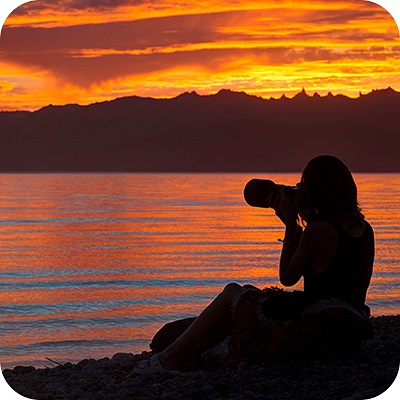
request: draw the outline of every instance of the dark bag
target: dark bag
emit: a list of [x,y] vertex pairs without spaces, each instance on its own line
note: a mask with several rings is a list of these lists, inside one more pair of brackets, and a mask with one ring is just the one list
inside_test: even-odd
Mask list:
[[289,320],[294,319],[300,316],[303,311],[306,307],[304,292],[299,291],[286,292],[286,291],[270,297],[265,300],[262,304],[262,312],[265,317],[270,319],[277,320]]
[[188,328],[194,321],[197,317],[190,317],[165,324],[154,336],[150,345],[150,349],[156,352],[161,352],[171,344],[185,332]]

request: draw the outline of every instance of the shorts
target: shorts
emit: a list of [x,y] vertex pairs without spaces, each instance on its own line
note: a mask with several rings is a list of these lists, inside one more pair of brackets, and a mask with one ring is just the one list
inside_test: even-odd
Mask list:
[[309,306],[305,303],[304,292],[298,291],[289,292],[275,287],[266,288],[262,290],[249,285],[242,287],[234,297],[231,323],[232,331],[228,341],[229,352],[226,362],[228,366],[244,360],[267,360],[274,359],[311,358],[338,355],[355,351],[360,348],[362,340],[373,337],[373,328],[369,317],[361,313],[339,299],[325,299],[313,305]]

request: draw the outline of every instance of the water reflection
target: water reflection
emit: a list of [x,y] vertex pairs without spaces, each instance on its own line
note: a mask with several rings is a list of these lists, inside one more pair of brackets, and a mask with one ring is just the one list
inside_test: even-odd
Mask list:
[[[272,211],[249,207],[244,203],[242,195],[244,185],[254,175],[242,174],[76,174],[51,174],[29,175],[0,175],[0,232],[1,244],[0,291],[0,314],[1,332],[0,361],[3,367],[19,362],[31,364],[48,356],[66,360],[78,360],[84,357],[100,358],[118,351],[136,352],[145,349],[152,335],[159,326],[169,320],[196,314],[229,282],[250,283],[260,287],[278,284],[277,268],[281,246],[277,241],[283,234],[283,227]],[[359,187],[361,204],[376,233],[376,259],[374,275],[367,299],[375,315],[399,313],[399,260],[398,251],[400,211],[398,206],[400,175],[359,175],[355,176]],[[286,184],[298,182],[298,174],[271,174],[265,177]]]

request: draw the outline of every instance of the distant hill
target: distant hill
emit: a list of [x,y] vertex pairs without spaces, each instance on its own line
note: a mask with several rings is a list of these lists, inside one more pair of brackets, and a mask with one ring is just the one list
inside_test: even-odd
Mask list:
[[83,106],[78,105],[48,106],[34,112],[0,112],[0,172],[33,171],[205,171],[235,172],[274,171],[300,171],[308,159],[319,154],[334,154],[343,159],[354,172],[400,172],[400,93],[388,88],[352,99],[341,95],[308,96],[304,90],[292,99],[284,98],[267,100],[239,92],[223,90],[214,95],[202,96],[195,93],[185,93],[173,99],[160,99],[129,97]]

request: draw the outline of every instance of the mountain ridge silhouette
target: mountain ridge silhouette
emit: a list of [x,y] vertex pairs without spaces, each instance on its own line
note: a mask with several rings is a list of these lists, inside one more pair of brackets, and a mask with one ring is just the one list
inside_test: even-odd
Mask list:
[[352,98],[342,95],[308,95],[304,89],[292,98],[266,99],[244,93],[224,89],[213,95],[200,95],[195,92],[187,92],[171,99],[158,99],[133,96],[85,105],[71,104],[60,106],[49,105],[36,111],[0,112],[0,172],[270,172],[298,172],[311,157],[320,154],[333,154],[343,159],[354,172],[399,172],[400,94],[389,87]]

